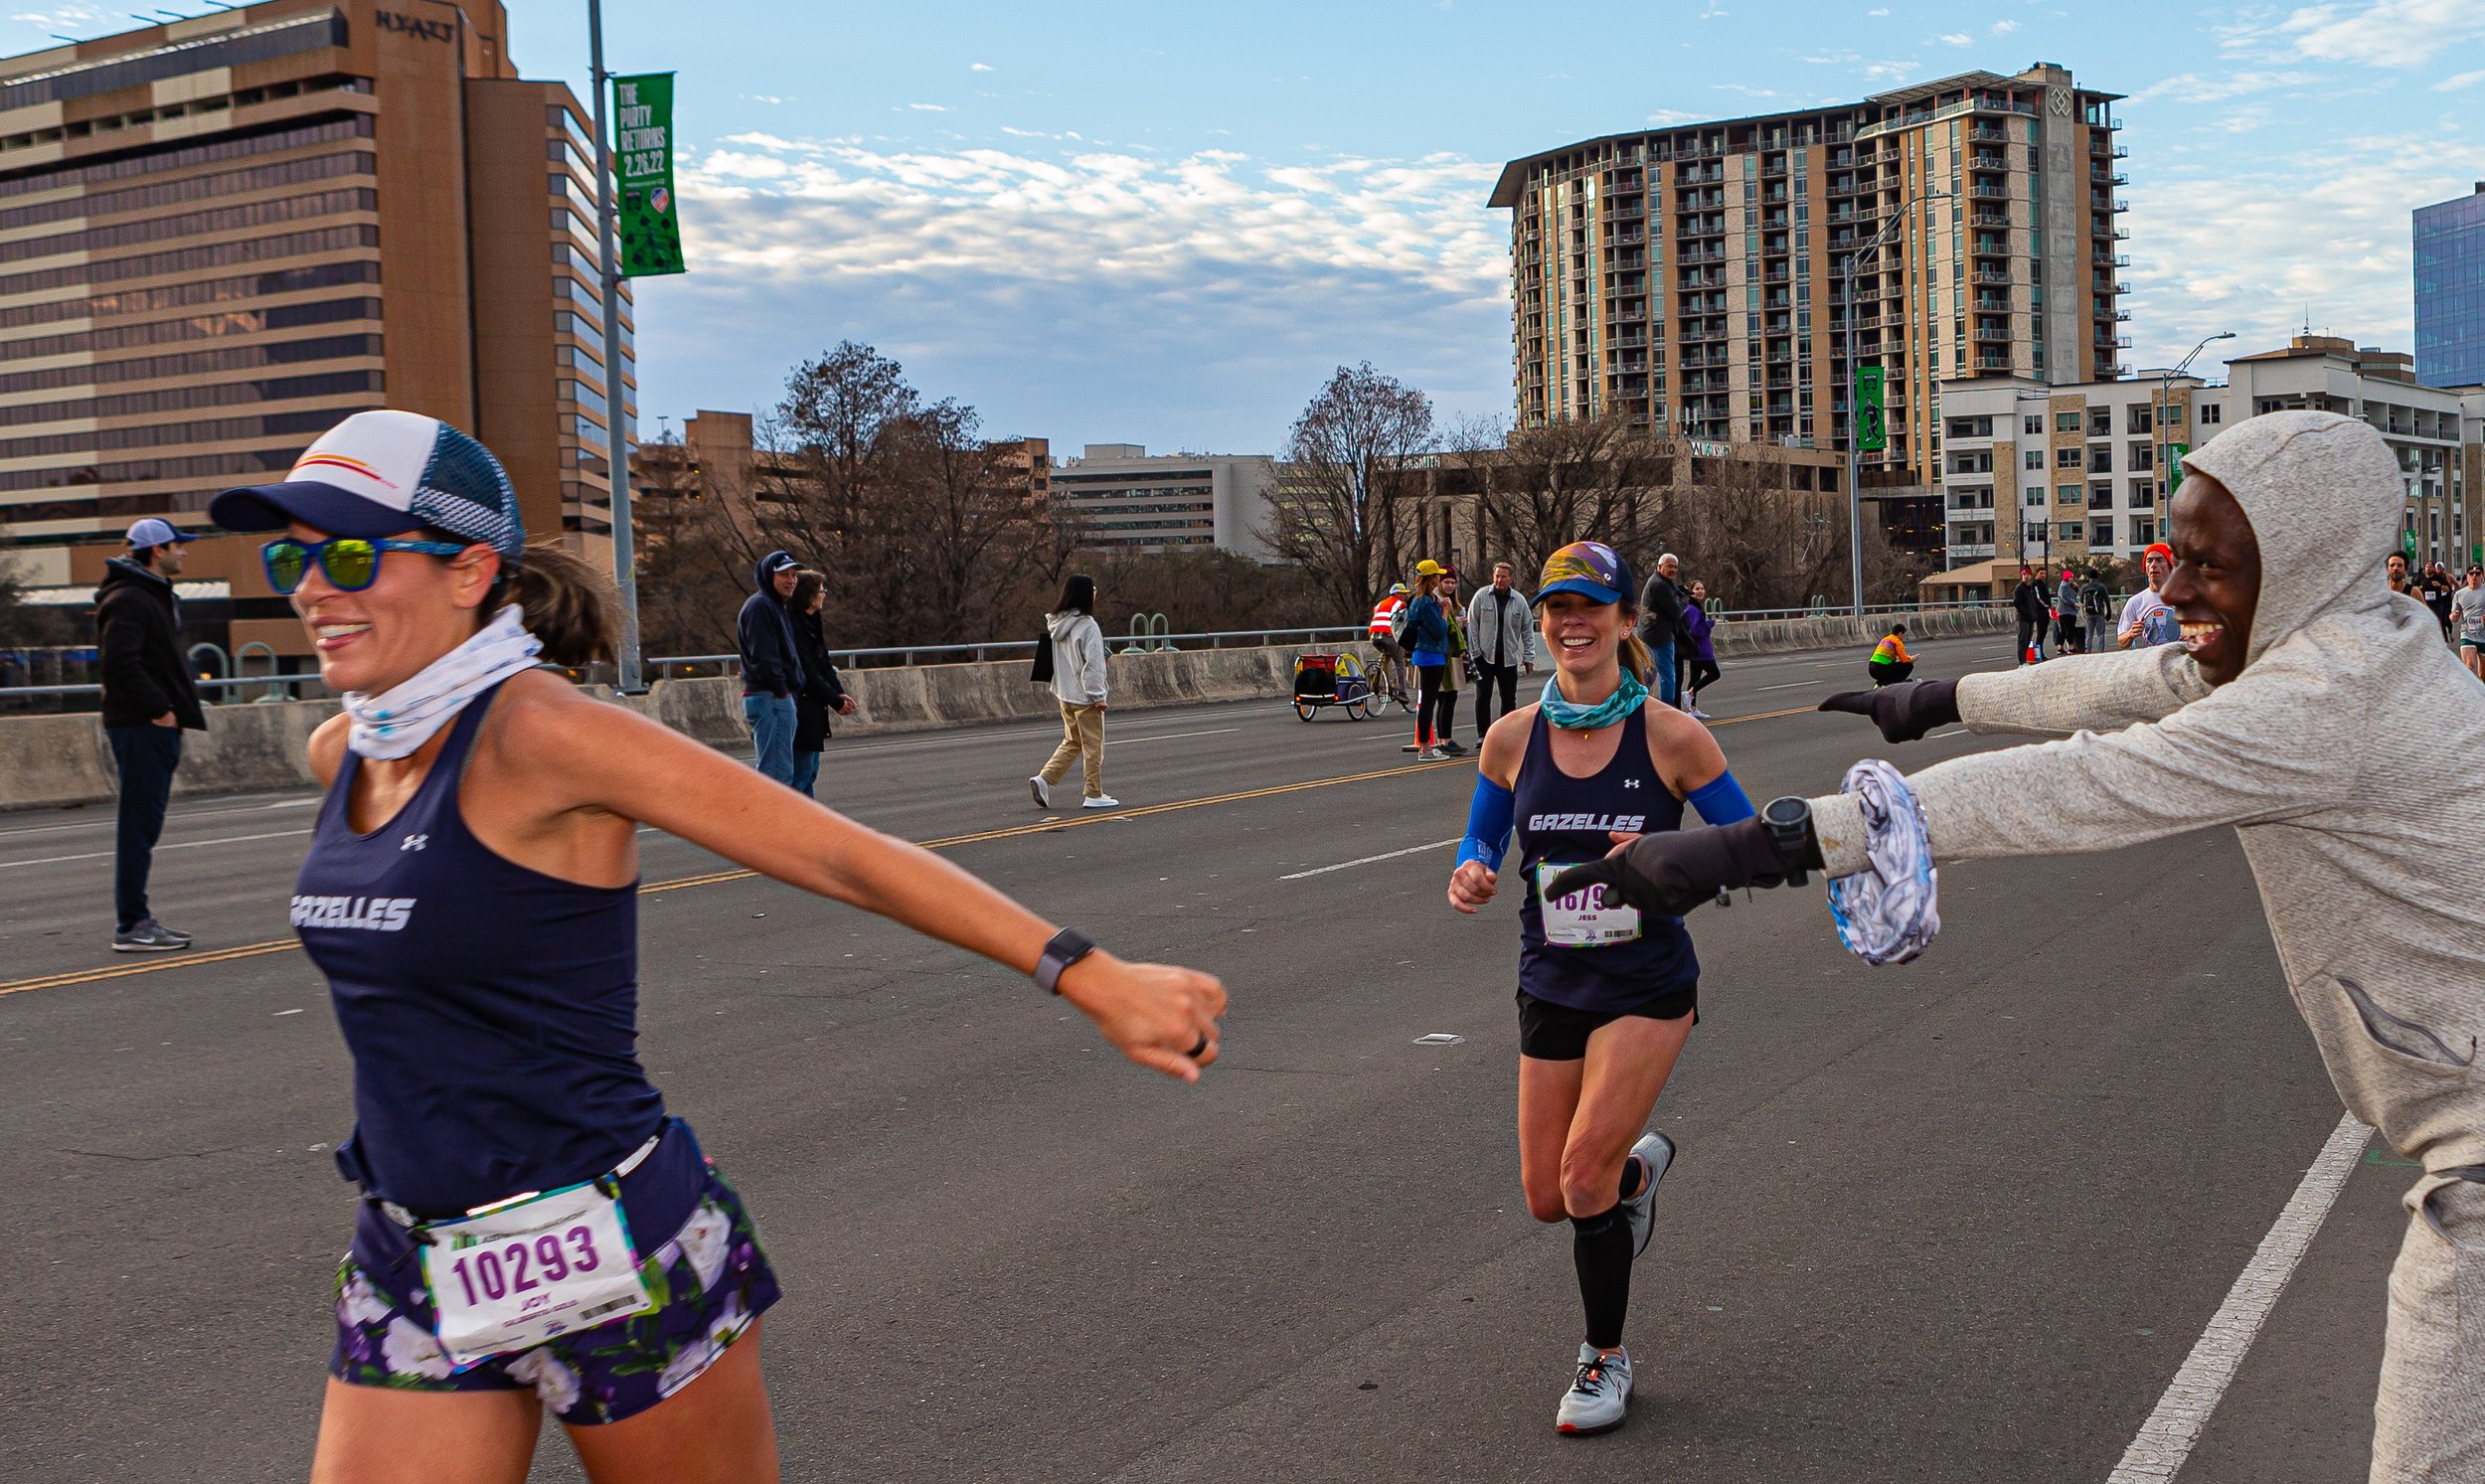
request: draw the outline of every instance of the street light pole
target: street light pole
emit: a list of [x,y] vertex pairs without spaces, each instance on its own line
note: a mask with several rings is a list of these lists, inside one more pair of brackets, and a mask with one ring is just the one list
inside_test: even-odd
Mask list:
[[589,26],[596,153],[599,247],[610,534],[621,626],[617,658],[617,688],[625,695],[642,691],[640,644],[624,410],[627,395],[621,371],[620,284],[614,176],[606,114],[609,77],[604,66],[600,0],[587,0]]
[[1849,405],[1846,430],[1847,480],[1850,521],[1852,615],[1860,620],[1864,614],[1864,585],[1861,540],[1860,453],[1858,427],[1860,408],[1860,378],[1855,349],[1855,324],[1857,307],[1853,285],[1858,267],[1885,244],[1893,231],[1905,224],[1909,213],[1919,205],[1950,198],[1946,192],[1907,198],[1870,242],[1849,255],[1843,272],[1845,295],[1845,344]]
[[2159,508],[2160,530],[2170,530],[2170,507],[2175,473],[2170,451],[2173,445],[2166,432],[2166,411],[2171,401],[2171,382],[2182,375],[2207,345],[2218,341],[2236,338],[2236,331],[2206,335],[2174,368],[2161,375],[2157,408],[2154,421],[2159,463],[2159,481],[2168,502]]

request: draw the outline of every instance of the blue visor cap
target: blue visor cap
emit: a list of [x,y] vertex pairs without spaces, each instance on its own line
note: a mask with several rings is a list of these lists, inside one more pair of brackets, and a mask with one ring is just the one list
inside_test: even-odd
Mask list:
[[1604,605],[1633,600],[1638,587],[1627,564],[1613,549],[1599,542],[1583,541],[1569,544],[1552,554],[1542,571],[1537,596],[1539,600],[1555,592],[1574,591]]
[[427,527],[464,540],[490,545],[512,564],[523,556],[525,534],[515,491],[502,465],[479,441],[438,419],[394,410],[374,410],[348,416],[304,451],[282,482],[226,490],[210,504],[209,518],[222,529],[238,532],[276,531],[296,521],[337,537],[380,538]]

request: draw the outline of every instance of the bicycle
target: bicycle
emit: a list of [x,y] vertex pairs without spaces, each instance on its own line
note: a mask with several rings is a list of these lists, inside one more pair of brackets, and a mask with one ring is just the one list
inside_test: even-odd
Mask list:
[[1408,693],[1407,682],[1408,662],[1401,656],[1394,656],[1382,649],[1379,656],[1366,671],[1371,688],[1366,713],[1375,719],[1385,715],[1388,706],[1395,703],[1404,715],[1413,715],[1418,705],[1416,698]]

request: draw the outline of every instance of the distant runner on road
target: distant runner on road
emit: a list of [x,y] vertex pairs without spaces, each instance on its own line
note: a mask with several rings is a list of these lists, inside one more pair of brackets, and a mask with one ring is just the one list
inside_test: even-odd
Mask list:
[[757,1356],[759,1319],[779,1291],[743,1202],[645,1075],[637,1058],[637,830],[642,821],[789,885],[876,912],[1032,976],[1078,1008],[1134,1063],[1190,1080],[1216,1059],[1223,988],[1189,969],[1119,962],[934,855],[860,826],[702,744],[536,668],[609,659],[614,616],[587,567],[557,547],[527,545],[510,479],[481,443],[434,418],[382,410],[356,413],[316,440],[283,482],[222,493],[210,515],[225,530],[284,532],[261,550],[269,583],[290,597],[345,708],[310,739],[310,764],[327,789],[290,907],[306,951],[326,976],[354,1070],[355,1128],[336,1160],[364,1197],[335,1295],[336,1340],[311,1478],[319,1484],[523,1478],[550,1409],[597,1484],[717,1484],[777,1478],[775,1443]]
[[1561,548],[1546,564],[1536,605],[1556,674],[1539,703],[1503,716],[1485,738],[1469,823],[1447,891],[1451,907],[1471,914],[1496,896],[1509,833],[1516,823],[1524,884],[1517,997],[1520,1028],[1519,1128],[1523,1185],[1531,1214],[1542,1223],[1569,1221],[1586,1327],[1572,1380],[1557,1408],[1556,1429],[1567,1434],[1598,1433],[1622,1425],[1634,1379],[1623,1335],[1633,1261],[1651,1239],[1654,1190],[1676,1154],[1672,1142],[1646,1124],[1695,1022],[1700,965],[1679,915],[1643,915],[1597,893],[1548,894],[1539,885],[1569,864],[1597,859],[1617,841],[1679,828],[1686,799],[1714,824],[1752,813],[1710,731],[1684,713],[1653,700],[1643,678],[1655,661],[1634,631],[1636,586],[1626,562],[1602,543],[1582,542]]
[[2346,1106],[2424,1172],[2403,1199],[2410,1217],[2391,1279],[2371,1477],[2376,1481],[2485,1481],[2485,1071],[2477,1060],[2485,1020],[2485,693],[2448,657],[2429,609],[2368,576],[2401,532],[2404,481],[2383,434],[2359,418],[2289,411],[2250,418],[2191,454],[2172,511],[2176,565],[2160,594],[2180,615],[2181,644],[1834,697],[1823,708],[1868,715],[1893,743],[1962,721],[1975,732],[2071,736],[1953,759],[1903,777],[1885,762],[1859,763],[1844,794],[1770,802],[1760,822],[1643,839],[1551,887],[1557,893],[1608,882],[1644,911],[1681,911],[1719,890],[1825,863],[1843,937],[1874,961],[1904,961],[1938,929],[1934,867],[1958,860],[2111,850],[2218,824],[2235,825],[2256,879],[2290,991]]

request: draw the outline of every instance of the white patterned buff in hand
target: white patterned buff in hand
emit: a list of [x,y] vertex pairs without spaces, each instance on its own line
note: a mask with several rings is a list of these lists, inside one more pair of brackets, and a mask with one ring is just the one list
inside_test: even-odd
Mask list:
[[514,603],[503,607],[473,636],[408,680],[379,695],[345,692],[342,706],[350,718],[349,748],[364,758],[393,759],[409,755],[453,719],[476,697],[513,674],[533,667],[543,644],[525,628],[521,609]]
[[1938,931],[1937,881],[1922,810],[1901,772],[1886,760],[1866,759],[1854,764],[1842,781],[1841,791],[1857,796],[1865,820],[1869,869],[1830,880],[1828,895],[1838,932],[1847,947],[1871,964],[1907,963],[1923,951]]

